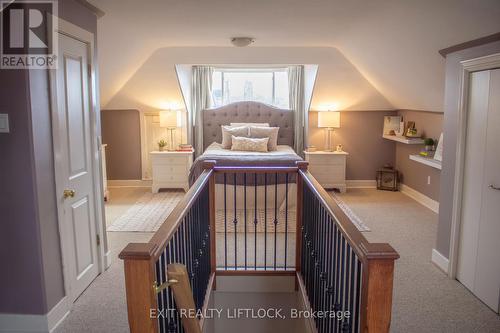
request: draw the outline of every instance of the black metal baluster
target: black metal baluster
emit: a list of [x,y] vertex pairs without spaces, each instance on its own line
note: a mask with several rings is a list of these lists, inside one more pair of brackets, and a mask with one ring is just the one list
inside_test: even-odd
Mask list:
[[[285,184],[285,246],[284,244],[285,251],[284,266],[284,270],[287,270],[287,259],[288,251],[287,253],[288,231],[288,191],[289,175],[290,174],[286,173]],[[295,231],[298,232],[298,230]]]
[[234,260],[235,266],[235,270],[239,269],[238,268],[237,263],[237,222],[238,224],[237,215],[237,198],[236,185],[237,175],[238,174],[234,173],[234,179],[233,177],[234,183],[234,218],[233,222],[234,228],[234,247],[235,245],[234,252],[234,256],[235,256]]
[[278,173],[275,173],[275,180],[274,207],[274,222],[273,220],[274,228],[274,270],[278,269],[277,268],[277,234],[278,220],[277,213],[278,205],[277,201],[278,183]]
[[361,262],[358,257],[357,262],[357,273],[356,294],[356,303],[355,307],[356,309],[356,313],[354,319],[354,332],[359,332],[360,330],[359,324],[360,322],[360,315],[361,317],[360,310],[361,294],[362,278],[361,280],[362,274],[362,266]]
[[248,174],[244,173],[244,221],[244,258],[244,265],[246,271],[247,269],[247,175]]
[[224,265],[226,271],[227,269],[227,204],[226,200],[227,202],[226,177],[226,173],[223,174],[224,182],[224,259],[225,264]]
[[[340,277],[341,255],[341,248],[342,238],[340,230],[339,231],[337,227],[337,233],[336,238],[337,238],[336,261],[335,286],[335,299],[334,310],[336,311],[340,311]],[[335,323],[335,328],[334,332],[338,332],[338,320],[336,320]]]
[[257,225],[258,221],[257,216],[257,173],[255,173],[254,176],[254,269],[257,270]]
[[267,173],[264,173],[264,223],[264,270],[267,270]]

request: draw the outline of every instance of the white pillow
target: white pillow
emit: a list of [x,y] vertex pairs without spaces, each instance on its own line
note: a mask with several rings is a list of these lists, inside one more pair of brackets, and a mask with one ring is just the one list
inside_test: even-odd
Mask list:
[[269,123],[230,123],[231,126],[253,126],[268,127],[270,126]]
[[268,151],[275,151],[277,150],[277,146],[279,127],[264,127],[250,126],[249,135],[250,138],[263,138],[267,137],[269,138],[268,145]]
[[236,151],[243,151],[264,152],[268,152],[267,146],[269,138],[252,138],[232,136],[232,143],[231,150]]
[[222,131],[222,143],[221,141],[222,148],[226,149],[230,149],[232,144],[231,136],[234,135],[234,136],[243,137],[248,137],[249,135],[249,128],[246,126],[235,127],[231,126],[226,126],[222,125],[221,127]]

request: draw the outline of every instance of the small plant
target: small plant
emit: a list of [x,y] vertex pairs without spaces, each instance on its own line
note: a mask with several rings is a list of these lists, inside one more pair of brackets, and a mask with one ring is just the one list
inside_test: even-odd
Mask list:
[[431,138],[426,138],[424,141],[425,146],[425,150],[428,151],[433,151],[434,149],[435,140]]
[[166,146],[167,146],[167,142],[166,141],[162,139],[162,141],[161,139],[158,143],[159,149],[161,151],[163,151]]
[[434,146],[435,142],[434,139],[430,138],[426,138],[424,141],[424,144],[427,146]]

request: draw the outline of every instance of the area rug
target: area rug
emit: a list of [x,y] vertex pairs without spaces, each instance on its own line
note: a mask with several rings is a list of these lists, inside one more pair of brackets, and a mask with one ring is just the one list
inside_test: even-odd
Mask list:
[[332,192],[329,192],[333,199],[342,210],[350,219],[355,226],[356,226],[359,231],[364,232],[370,231],[370,228],[362,221],[360,217],[355,214],[348,205],[348,204],[341,199],[335,192],[331,191]]
[[183,197],[185,193],[182,191],[168,191],[154,194],[152,193],[146,193],[131,207],[121,216],[116,219],[107,229],[107,231],[138,232],[153,232],[157,230],[169,215],[178,203]]

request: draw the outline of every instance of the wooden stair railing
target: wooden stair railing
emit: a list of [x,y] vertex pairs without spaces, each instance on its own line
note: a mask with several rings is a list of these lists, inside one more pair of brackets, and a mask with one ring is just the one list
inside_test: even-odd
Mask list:
[[[372,333],[389,332],[391,318],[393,286],[394,262],[400,255],[387,243],[370,243],[366,239],[332,198],[308,171],[306,167],[302,167],[299,171],[300,176],[299,187],[303,190],[298,195],[302,197],[304,203],[301,207],[302,213],[300,223],[304,225],[312,224],[314,228],[306,227],[302,236],[309,232],[314,238],[310,244],[301,244],[301,250],[305,251],[309,246],[312,250],[313,273],[310,267],[303,267],[307,262],[307,253],[302,253],[301,262],[298,266],[297,271],[300,285],[306,288],[308,279],[317,285],[323,283],[326,300],[320,296],[308,294],[310,305],[313,310],[323,310],[328,304],[330,292],[335,307],[340,306],[344,310],[349,309],[355,311],[350,315],[360,315],[357,319],[341,324],[334,324],[340,330],[350,332],[368,332]],[[333,284],[329,284],[328,275],[324,268],[330,266],[321,260],[336,262],[339,272],[330,272],[335,276],[346,274],[359,274],[359,276],[344,275],[344,290],[334,287],[342,287],[342,281],[339,282],[332,278]],[[315,324],[318,332],[329,332],[333,324],[322,320],[317,320]],[[359,304],[351,304],[351,300],[341,300],[340,304],[335,301],[338,293],[345,295],[359,297]],[[359,281],[359,294],[355,289],[347,290],[346,286],[355,284]],[[343,255],[350,259],[343,262]],[[303,236],[300,242],[305,241]],[[318,302],[318,297],[322,302]]]
[[182,332],[180,324],[186,333],[198,333],[202,331],[203,320],[179,315],[178,310],[175,316],[170,313],[172,309],[190,311],[203,310],[207,305],[215,275],[211,269],[211,243],[209,213],[210,209],[209,202],[214,195],[209,190],[209,182],[213,169],[206,169],[155,233],[148,243],[130,243],[119,253],[119,258],[124,260],[124,267],[129,327],[132,333]]
[[[297,288],[304,298],[304,304],[314,311],[349,311],[352,317],[335,322],[328,319],[310,319],[310,326],[318,332],[388,332],[390,328],[393,285],[394,261],[400,256],[389,244],[369,243],[343,211],[307,170],[307,162],[297,162],[297,167],[216,167],[215,161],[206,161],[203,173],[148,243],[143,244],[131,243],[119,254],[125,263],[125,275],[129,324],[132,333],[151,333],[172,331],[172,327],[164,325],[178,325],[181,320],[185,333],[202,332],[203,320],[184,318],[163,322],[150,314],[166,304],[170,307],[174,297],[178,309],[197,310],[206,308],[211,290],[215,288],[215,275],[295,275]],[[272,184],[285,184],[287,197],[289,181],[296,183],[296,210],[295,261],[277,268],[275,251],[272,265],[261,268],[246,263],[246,253],[243,267],[237,265],[235,252],[234,268],[218,268],[216,260],[217,247],[223,248],[228,239],[226,234],[221,244],[216,244],[216,206],[215,199],[216,183],[231,186],[236,190],[236,184],[242,182],[245,187],[250,176],[257,187],[258,176],[267,184],[268,175]],[[224,218],[237,226],[236,212],[224,209]],[[236,196],[228,198],[231,207],[241,207]],[[187,248],[189,244],[194,250],[187,253],[172,249]],[[174,280],[178,281],[159,294],[158,289],[170,284]],[[276,210],[274,216],[275,230],[278,223],[287,222],[286,218],[276,222]],[[235,236],[229,241],[237,241]]]

